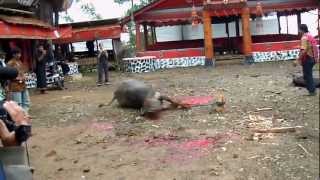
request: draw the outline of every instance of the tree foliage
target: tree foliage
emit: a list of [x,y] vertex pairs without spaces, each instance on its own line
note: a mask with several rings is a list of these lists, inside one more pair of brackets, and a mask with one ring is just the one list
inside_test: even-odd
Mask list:
[[[85,2],[82,0],[75,0],[74,4],[75,3],[79,3],[81,10],[85,15],[88,15],[91,20],[98,20],[102,19],[102,16],[96,12],[96,10],[92,2]],[[66,13],[61,17],[67,22],[74,22],[73,18],[67,13]]]
[[[114,0],[114,2],[119,4],[122,5],[124,3],[130,2],[134,4],[133,5],[130,9],[127,10],[126,15],[129,16],[135,11],[157,0],[140,0],[139,3],[133,3],[133,0]],[[130,22],[126,25],[128,26],[129,36],[130,37],[129,42],[129,51],[134,51],[135,47],[136,49],[135,40],[135,26],[133,22]]]

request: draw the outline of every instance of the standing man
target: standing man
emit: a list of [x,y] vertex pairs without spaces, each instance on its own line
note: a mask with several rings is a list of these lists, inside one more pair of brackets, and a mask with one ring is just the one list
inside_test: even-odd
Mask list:
[[107,51],[103,49],[103,46],[100,42],[99,46],[99,50],[97,60],[98,58],[98,79],[97,86],[101,86],[103,82],[103,75],[104,77],[104,84],[106,85],[110,85],[109,79],[108,66],[108,55]]
[[47,58],[48,54],[46,50],[45,50],[43,45],[39,45],[38,48],[37,52],[36,67],[37,85],[37,87],[40,91],[41,94],[46,94],[46,89],[47,85],[46,80],[46,66]]
[[299,56],[298,62],[303,68],[303,77],[306,83],[307,89],[309,92],[309,96],[315,96],[316,94],[316,88],[314,83],[313,74],[313,68],[317,61],[318,61],[318,57],[317,42],[309,32],[307,25],[303,24],[302,23],[299,27],[299,34],[302,35],[301,42],[301,50]]
[[9,85],[9,90],[11,97],[12,100],[18,103],[18,105],[22,107],[25,111],[27,113],[28,113],[30,106],[30,99],[27,87],[26,86],[26,76],[25,78],[26,69],[21,60],[21,50],[17,48],[14,48],[12,52],[13,58],[6,64],[10,67],[14,68],[18,70],[18,75],[14,80],[10,80]]

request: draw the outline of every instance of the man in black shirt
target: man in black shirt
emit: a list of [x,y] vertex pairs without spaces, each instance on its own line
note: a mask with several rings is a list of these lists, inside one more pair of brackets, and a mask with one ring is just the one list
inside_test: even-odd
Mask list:
[[104,80],[104,84],[109,85],[110,85],[109,79],[108,66],[108,55],[107,51],[103,49],[103,46],[100,42],[99,46],[98,63],[98,80],[97,85],[100,86],[102,85],[103,81],[103,76],[105,77]]

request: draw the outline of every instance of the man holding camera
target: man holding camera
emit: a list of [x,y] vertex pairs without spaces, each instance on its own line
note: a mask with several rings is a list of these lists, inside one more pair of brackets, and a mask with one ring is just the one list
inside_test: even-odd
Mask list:
[[103,75],[104,77],[104,83],[105,85],[109,85],[111,84],[109,80],[109,75],[108,58],[108,54],[106,50],[104,50],[103,45],[101,42],[99,45],[99,53],[97,58],[98,60],[98,79],[97,86],[101,86],[103,82]]
[[7,63],[8,67],[10,67],[14,68],[18,70],[18,75],[16,79],[10,80],[9,85],[10,96],[11,98],[10,99],[16,102],[27,112],[28,112],[30,105],[30,99],[28,90],[25,83],[26,79],[25,75],[26,71],[26,69],[24,65],[21,60],[21,50],[17,48],[16,48],[12,50],[13,58]]
[[[30,118],[24,110],[15,102],[11,101],[7,101],[4,99],[0,99],[0,139],[4,147],[5,146],[19,146],[29,138],[31,134],[31,122]],[[4,89],[4,82],[10,80],[16,79],[18,75],[18,71],[14,68],[4,67],[0,67],[0,89]]]

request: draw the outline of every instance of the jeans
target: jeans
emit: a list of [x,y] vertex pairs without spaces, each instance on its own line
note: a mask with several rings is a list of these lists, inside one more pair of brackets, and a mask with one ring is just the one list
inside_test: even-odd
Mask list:
[[310,94],[311,93],[315,93],[316,88],[315,87],[313,76],[313,68],[315,64],[315,60],[311,57],[309,55],[305,61],[302,65],[303,69],[303,77],[306,83],[306,87]]
[[107,82],[109,82],[108,69],[108,64],[107,62],[105,63],[98,63],[98,83],[102,83],[103,76],[105,77],[104,81]]
[[17,92],[12,92],[12,100],[18,103],[18,105],[22,107],[26,112],[28,112],[30,107],[30,100],[29,93],[27,89],[23,90],[25,91]]

